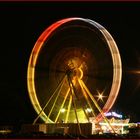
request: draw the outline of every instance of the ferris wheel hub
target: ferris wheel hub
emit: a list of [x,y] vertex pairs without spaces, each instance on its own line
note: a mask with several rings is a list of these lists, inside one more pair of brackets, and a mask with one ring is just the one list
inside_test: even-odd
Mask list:
[[83,72],[81,68],[77,68],[73,69],[68,69],[66,72],[67,76],[73,81],[80,79],[82,79],[83,75]]

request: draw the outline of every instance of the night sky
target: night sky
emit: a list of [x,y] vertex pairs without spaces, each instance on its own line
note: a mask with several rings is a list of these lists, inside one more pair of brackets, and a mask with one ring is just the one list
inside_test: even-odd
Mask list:
[[[1,2],[0,5],[0,72],[1,76],[0,81],[0,124],[13,124],[28,123],[32,123],[36,115],[29,98],[27,88],[27,67],[30,54],[33,47],[36,41],[42,32],[50,25],[56,21],[64,18],[71,17],[79,17],[88,18],[93,20],[99,23],[107,29],[111,34],[115,40],[118,46],[121,55],[123,70],[122,82],[119,94],[115,103],[112,110],[122,114],[125,117],[130,117],[130,121],[135,122],[140,121],[140,74],[138,74],[138,70],[140,69],[140,2],[136,3],[128,2],[111,2],[69,2],[26,2],[28,3],[18,2],[20,3],[15,2],[9,3],[11,2]],[[134,73],[135,70],[137,73]]]

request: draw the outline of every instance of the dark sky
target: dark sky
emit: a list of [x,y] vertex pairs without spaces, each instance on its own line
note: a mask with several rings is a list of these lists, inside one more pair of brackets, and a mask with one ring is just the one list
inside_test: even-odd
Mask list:
[[123,115],[130,116],[131,121],[140,121],[140,75],[132,73],[132,71],[140,69],[140,2],[136,3],[128,2],[122,3],[124,2],[98,2],[100,3],[94,2],[46,2],[42,3],[36,2],[27,3],[19,2],[20,3],[15,2],[9,3],[11,2],[1,2],[0,5],[0,72],[1,76],[0,85],[0,124],[14,124],[23,122],[28,123],[32,123],[36,115],[36,114],[30,102],[27,89],[27,67],[30,54],[33,47],[40,34],[50,25],[56,21],[68,17],[78,17],[89,18],[99,23],[105,27],[111,34],[114,38],[117,44],[122,58],[123,74],[121,88],[117,99],[112,109],[112,110],[122,114]]

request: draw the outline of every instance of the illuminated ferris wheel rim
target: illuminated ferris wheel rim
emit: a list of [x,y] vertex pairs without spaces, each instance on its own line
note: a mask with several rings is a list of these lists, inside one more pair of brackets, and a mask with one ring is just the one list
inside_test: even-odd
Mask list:
[[[35,44],[31,53],[28,65],[27,76],[27,82],[28,90],[31,102],[34,108],[38,114],[41,112],[42,108],[38,100],[35,88],[34,78],[35,74],[35,68],[39,53],[44,43],[47,39],[52,33],[54,31],[58,28],[62,26],[64,24],[73,21],[79,20],[90,24],[93,26],[102,34],[106,41],[110,50],[112,58],[113,64],[113,80],[111,90],[108,99],[103,108],[102,111],[105,112],[109,111],[113,105],[116,99],[119,92],[120,87],[121,83],[122,73],[122,68],[120,54],[116,44],[114,40],[108,31],[102,26],[96,22],[92,20],[88,19],[80,18],[74,17],[76,18],[68,18],[60,20],[56,22],[47,28],[40,36]],[[49,122],[54,122],[48,118],[44,111],[43,111],[40,116],[42,119],[45,123],[47,118]],[[101,116],[99,114],[97,117],[98,121],[99,120]]]

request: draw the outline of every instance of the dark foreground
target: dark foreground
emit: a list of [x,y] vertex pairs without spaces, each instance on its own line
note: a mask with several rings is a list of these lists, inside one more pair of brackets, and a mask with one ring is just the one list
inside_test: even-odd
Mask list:
[[132,134],[134,135],[126,134],[128,135],[123,135],[107,134],[102,134],[98,135],[100,134],[86,136],[82,135],[65,135],[57,133],[58,134],[52,134],[36,133],[28,133],[22,134],[24,133],[20,134],[22,133],[10,133],[8,134],[0,134],[0,139],[95,139],[93,140],[100,139],[140,139],[140,135],[136,134],[138,135]]

